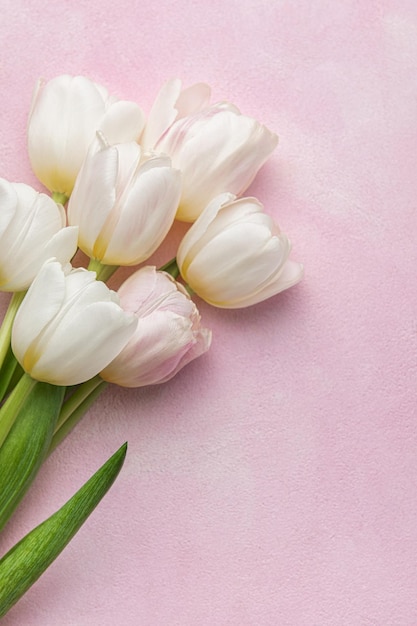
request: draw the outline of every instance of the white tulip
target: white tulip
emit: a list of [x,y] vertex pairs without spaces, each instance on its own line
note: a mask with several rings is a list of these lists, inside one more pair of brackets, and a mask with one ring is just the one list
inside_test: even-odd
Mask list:
[[171,167],[170,159],[165,156],[144,156],[139,145],[133,142],[109,146],[100,139],[91,146],[77,179],[68,207],[68,219],[70,224],[79,226],[79,247],[91,258],[99,260],[104,265],[136,265],[150,256],[162,242],[172,225],[178,205],[181,189],[181,180],[180,173]]
[[171,157],[173,166],[181,171],[183,182],[180,204],[177,214],[177,219],[190,222],[195,221],[209,201],[219,194],[225,192],[241,195],[254,179],[255,175],[271,154],[278,142],[277,136],[254,119],[241,115],[239,110],[230,103],[220,103],[174,122],[156,143],[155,150],[167,154]]
[[177,261],[182,277],[199,296],[212,305],[223,308],[239,308],[248,306],[266,299],[298,283],[303,276],[303,266],[288,259],[291,246],[287,237],[263,210],[263,206],[255,198],[245,198],[237,199],[233,194],[222,194],[211,202],[183,238],[178,249]]
[[211,331],[200,326],[200,316],[196,306],[182,286],[164,272],[158,272],[155,267],[148,266],[138,270],[124,282],[118,292],[123,310],[134,312],[138,319],[138,325],[134,334],[123,350],[119,354],[100,374],[104,380],[128,387],[135,387],[166,382],[188,363],[208,350],[211,340]]
[[138,321],[134,315],[124,312],[119,305],[119,297],[102,282],[95,279],[95,273],[82,269],[63,268],[57,260],[50,260],[44,264],[34,280],[17,312],[12,331],[12,349],[17,359],[23,368],[33,379],[57,385],[69,386],[81,383],[93,377],[112,361],[126,344],[134,332]]
[[109,95],[105,88],[82,76],[61,75],[47,82],[40,80],[34,92],[28,127],[28,145],[29,155],[33,170],[40,181],[51,191],[69,197],[79,170],[86,154],[89,145],[95,137],[96,131],[102,131],[110,143],[138,140],[144,125],[144,116],[137,104],[127,101],[120,101]]
[[47,259],[55,257],[63,264],[67,263],[76,252],[77,245],[78,227],[66,227],[66,217],[63,207],[57,204],[47,195],[39,193],[29,186],[22,183],[12,183],[0,178],[0,291],[22,291],[28,288],[40,268]]

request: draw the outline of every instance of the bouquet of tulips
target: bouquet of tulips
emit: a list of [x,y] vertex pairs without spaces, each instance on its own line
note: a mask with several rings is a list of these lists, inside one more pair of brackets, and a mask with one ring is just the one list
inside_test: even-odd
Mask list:
[[[228,102],[210,104],[210,87],[200,83],[183,90],[178,79],[165,83],[146,118],[136,103],[118,100],[99,85],[84,77],[60,76],[47,82],[40,81],[35,90],[28,123],[28,153],[36,177],[50,193],[42,193],[25,184],[0,180],[0,289],[12,294],[0,331],[0,530],[6,524],[43,462],[80,419],[109,382],[129,388],[162,383],[210,347],[211,332],[203,326],[192,294],[219,308],[241,308],[262,301],[297,283],[302,278],[303,266],[289,259],[290,242],[255,198],[241,196],[276,146],[278,136]],[[0,560],[0,617],[4,615],[58,555],[110,487],[123,463],[127,445],[123,445],[64,506],[27,535]],[[160,268],[143,264],[161,246],[175,219],[192,223],[181,242],[175,257]],[[105,283],[120,265],[135,268],[116,294]],[[79,247],[89,259],[88,267],[74,267],[73,257]]]

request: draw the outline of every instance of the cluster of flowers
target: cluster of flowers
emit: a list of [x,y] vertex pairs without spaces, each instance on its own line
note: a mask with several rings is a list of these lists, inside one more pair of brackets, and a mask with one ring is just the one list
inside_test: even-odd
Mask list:
[[[81,383],[99,374],[106,381],[129,387],[153,384],[168,380],[184,365],[210,348],[211,332],[201,326],[198,310],[188,294],[193,292],[212,305],[225,308],[244,307],[259,302],[297,283],[302,278],[303,266],[289,259],[290,242],[255,198],[241,197],[277,144],[277,136],[255,120],[245,116],[231,103],[210,104],[210,88],[200,83],[183,90],[179,79],[165,83],[146,118],[137,104],[111,97],[105,88],[84,77],[60,76],[48,82],[40,81],[34,95],[28,124],[28,150],[34,173],[52,195],[41,194],[25,184],[0,181],[0,290],[27,294],[20,304],[14,321],[11,340],[13,352],[24,371],[38,381],[67,386]],[[139,266],[159,248],[175,220],[194,222],[181,242],[175,259],[159,271],[149,265],[137,270],[114,294],[104,282],[118,266]],[[90,259],[89,270],[71,267],[70,262],[78,246]],[[174,280],[180,274],[186,287]]]
[[[0,529],[6,524],[43,461],[82,416],[108,382],[128,387],[163,383],[185,365],[209,349],[212,333],[201,325],[199,312],[190,294],[195,293],[210,304],[223,308],[238,308],[255,304],[297,283],[302,278],[303,266],[288,259],[291,244],[256,199],[241,196],[277,145],[277,136],[229,103],[210,104],[210,88],[202,83],[183,90],[178,79],[164,84],[146,119],[136,103],[117,100],[103,87],[86,78],[65,75],[37,85],[29,117],[28,148],[33,171],[51,194],[40,193],[26,184],[0,180],[0,291],[13,292],[0,332]],[[122,446],[63,507],[33,530],[0,559],[0,618],[4,615],[59,554],[113,482],[123,462],[127,446]],[[175,257],[158,270],[153,266],[142,266],[164,241],[175,219],[193,223],[180,243]],[[105,283],[119,266],[139,266],[115,293]],[[78,247],[89,257],[88,269],[70,265]]]

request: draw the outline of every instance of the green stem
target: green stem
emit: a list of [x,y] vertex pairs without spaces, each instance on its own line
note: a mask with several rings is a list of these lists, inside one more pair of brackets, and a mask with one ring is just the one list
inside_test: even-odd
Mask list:
[[36,383],[37,382],[26,373],[25,372],[0,410],[0,448],[6,438],[22,406],[30,392]]
[[97,398],[104,390],[107,386],[107,382],[100,378],[100,375],[79,386],[64,404],[59,415],[53,438],[49,450],[49,454],[56,448],[82,418]]
[[176,258],[173,258],[159,269],[158,271],[163,271],[170,274],[175,280],[179,275],[180,273],[176,260]]
[[0,403],[6,394],[11,382],[13,378],[18,364],[10,345],[7,354],[2,367],[0,379]]
[[23,292],[15,292],[12,297],[0,328],[0,370],[8,352],[10,346],[11,334],[14,319],[18,309],[24,297],[26,292],[22,291]]
[[88,266],[88,270],[96,272],[97,281],[98,280],[105,282],[109,279],[118,268],[120,266],[115,266],[102,264],[99,260],[95,259],[91,259]]
[[61,192],[59,192],[54,191],[51,195],[53,200],[58,204],[65,205],[69,199],[69,196]]

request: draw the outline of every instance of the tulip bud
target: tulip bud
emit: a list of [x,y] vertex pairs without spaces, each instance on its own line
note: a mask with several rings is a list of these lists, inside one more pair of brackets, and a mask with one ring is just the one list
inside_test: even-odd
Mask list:
[[156,271],[155,267],[148,266],[140,269],[127,279],[118,292],[123,310],[134,312],[138,319],[138,323],[135,333],[123,350],[100,374],[103,379],[126,387],[137,387],[165,382],[171,378],[185,365],[208,350],[211,340],[211,331],[200,326],[200,318],[197,308],[183,287],[174,281],[168,273]]
[[99,137],[99,141],[92,144],[78,177],[68,207],[68,219],[70,224],[79,226],[79,246],[90,258],[94,258],[107,265],[136,265],[146,259],[155,251],[167,234],[173,222],[178,204],[181,184],[180,173],[172,168],[168,156],[155,156],[143,157],[140,147],[135,142],[109,146],[104,144],[103,139]]
[[171,157],[173,166],[181,170],[183,182],[180,204],[177,214],[177,219],[189,222],[195,221],[209,201],[220,193],[229,192],[238,195],[242,194],[253,180],[256,174],[275,148],[278,140],[277,136],[254,119],[241,115],[238,109],[229,103],[220,103],[209,107],[199,112],[175,121],[156,144],[154,149]]
[[77,246],[78,229],[74,227],[66,227],[66,217],[63,207],[57,204],[47,195],[39,193],[29,186],[21,183],[12,183],[0,178],[0,291],[23,291],[28,288],[40,268],[47,259],[55,257],[63,264],[67,263],[75,253]]
[[110,96],[105,88],[82,76],[61,75],[47,82],[39,81],[33,96],[28,128],[28,143],[29,157],[34,171],[39,180],[52,192],[58,192],[69,197],[79,170],[86,154],[88,147],[98,130],[102,131],[110,143],[133,141],[138,139],[142,131],[144,123],[143,113],[135,102],[119,101],[114,97]]
[[16,315],[12,331],[12,349],[21,366],[33,379],[57,385],[69,386],[81,383],[93,377],[114,359],[133,334],[137,323],[136,317],[122,310],[116,293],[112,292],[104,283],[95,279],[95,274],[82,268],[76,269],[64,268],[55,260],[50,260],[43,265],[28,291]]
[[237,199],[231,194],[222,194],[212,201],[186,234],[180,244],[177,255],[177,263],[183,278],[195,293],[210,304],[222,308],[239,308],[248,306],[266,299],[292,286],[301,280],[303,273],[303,266],[288,259],[291,246],[287,237],[263,210],[263,206],[255,198],[245,198]]
[[142,135],[140,139],[141,146],[146,150],[152,150],[165,131],[177,120],[193,114],[208,106],[209,104],[211,91],[209,86],[203,83],[199,83],[191,86],[181,91],[181,81],[178,79],[173,79],[168,81],[163,85],[154,102],[150,112]]

